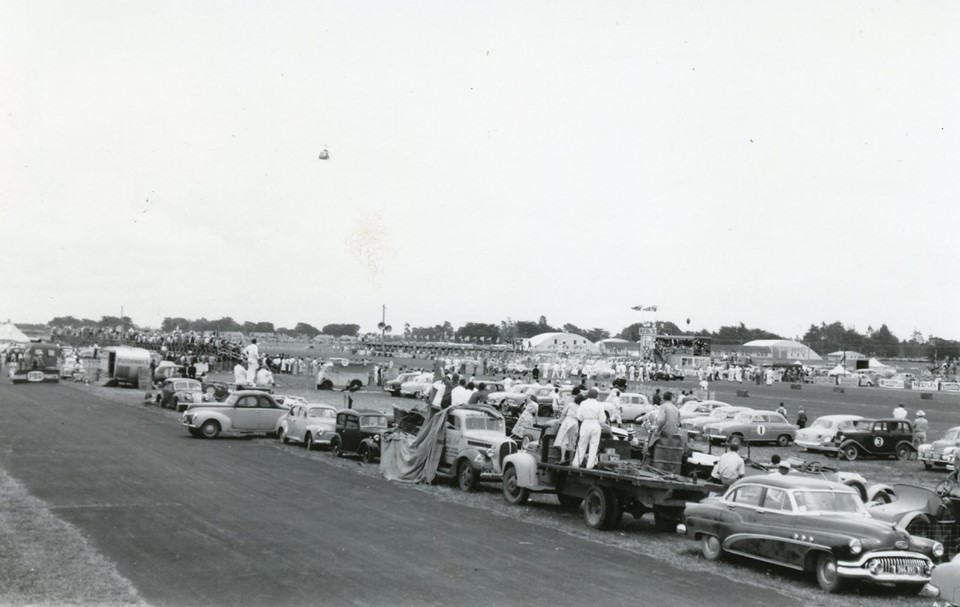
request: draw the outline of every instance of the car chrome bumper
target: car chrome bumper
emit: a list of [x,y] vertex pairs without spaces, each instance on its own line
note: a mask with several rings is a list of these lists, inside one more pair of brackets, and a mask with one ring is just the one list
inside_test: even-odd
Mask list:
[[941,454],[937,454],[930,452],[918,452],[917,456],[919,461],[934,464],[940,464],[945,465],[952,462],[953,457]]
[[713,441],[723,441],[727,440],[727,436],[722,434],[709,434],[705,436],[710,440]]
[[[933,566],[932,562],[924,555],[916,552],[892,551],[869,553],[863,555],[858,561],[837,561],[837,574],[845,578],[866,580],[879,583],[912,583],[929,582]],[[881,571],[873,572],[869,570],[868,564],[878,558],[885,563]]]

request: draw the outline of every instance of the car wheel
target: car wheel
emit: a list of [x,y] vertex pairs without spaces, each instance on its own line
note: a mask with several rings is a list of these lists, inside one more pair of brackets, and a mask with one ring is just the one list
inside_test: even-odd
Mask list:
[[786,447],[790,444],[791,440],[790,435],[780,435],[777,439],[777,445],[781,447]]
[[468,460],[462,460],[457,469],[457,477],[458,487],[465,492],[472,492],[476,487],[478,474]]
[[333,387],[332,381],[326,380],[320,384],[319,389],[324,390],[331,390]]
[[923,462],[924,468],[924,469],[928,471],[933,469],[933,465],[929,462],[925,461]]
[[706,561],[717,561],[722,557],[723,551],[722,545],[718,537],[711,535],[703,535],[701,538],[701,553]]
[[591,486],[584,498],[584,517],[586,524],[592,528],[601,530],[610,528],[611,522],[615,519],[618,509],[617,498],[612,489],[595,486]]
[[570,511],[577,510],[583,502],[583,498],[575,496],[563,494],[557,494],[558,500],[562,509]]
[[362,458],[365,463],[370,464],[375,463],[375,457],[372,449],[368,448],[364,448],[362,455]]
[[912,451],[911,448],[905,445],[902,445],[897,448],[896,452],[896,456],[898,460],[903,461],[909,459]]
[[281,426],[277,431],[277,436],[279,441],[283,444],[288,444],[289,442],[288,436]]
[[881,491],[875,495],[872,501],[878,504],[888,504],[892,503],[893,499],[892,495],[887,491]]
[[331,441],[330,451],[337,457],[343,457],[343,453],[341,447],[341,443],[339,437],[334,437]]
[[312,434],[308,432],[305,436],[304,441],[304,446],[307,451],[312,451],[314,448],[314,443],[313,439]]
[[838,573],[836,560],[834,556],[826,553],[821,553],[818,558],[816,565],[816,578],[818,583],[823,590],[829,593],[835,593],[839,591],[843,585],[843,579]]
[[205,438],[216,438],[219,434],[221,430],[220,424],[214,420],[209,420],[204,422],[200,429],[201,434]]
[[358,391],[362,388],[362,384],[363,383],[358,380],[353,380],[349,385],[349,390],[352,391]]
[[843,458],[849,461],[854,461],[858,458],[859,454],[859,448],[855,445],[849,445],[841,450],[841,454]]
[[502,487],[504,498],[510,504],[518,505],[526,503],[529,498],[529,489],[519,486],[517,472],[515,466],[510,465],[506,470],[503,477]]
[[731,435],[726,442],[730,446],[738,445],[737,446],[741,445],[743,441],[743,437],[739,435]]

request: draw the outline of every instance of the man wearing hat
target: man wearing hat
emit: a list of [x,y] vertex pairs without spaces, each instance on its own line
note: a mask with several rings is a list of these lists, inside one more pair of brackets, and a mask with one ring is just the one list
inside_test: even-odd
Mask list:
[[586,468],[591,469],[595,467],[597,462],[597,454],[601,433],[601,425],[606,421],[606,413],[604,407],[597,401],[598,391],[594,388],[589,388],[586,399],[581,402],[577,414],[577,418],[581,423],[578,444],[572,467],[579,467],[585,455],[587,456],[587,463]]
[[913,423],[914,433],[914,437],[913,442],[915,446],[920,447],[918,446],[927,442],[927,432],[929,423],[923,410],[917,410],[916,417]]

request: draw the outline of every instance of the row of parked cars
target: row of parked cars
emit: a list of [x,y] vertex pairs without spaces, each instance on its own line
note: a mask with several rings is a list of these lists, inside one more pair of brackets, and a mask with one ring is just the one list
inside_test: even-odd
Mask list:
[[[894,585],[906,592],[917,592],[930,581],[943,593],[960,591],[948,584],[960,570],[960,560],[937,565],[959,546],[946,550],[943,538],[955,538],[960,506],[960,491],[952,486],[939,487],[936,493],[905,486],[870,486],[859,474],[843,473],[814,461],[795,465],[789,475],[773,473],[761,466],[752,466],[748,475],[720,494],[686,503],[676,529],[699,542],[703,557],[712,561],[730,553],[809,572],[824,590],[835,593],[854,579]],[[391,415],[368,409],[338,409],[332,405],[279,396],[256,390],[236,391],[223,400],[188,404],[180,421],[193,436],[212,438],[224,433],[275,434],[281,441],[302,444],[308,449],[327,448],[337,455],[356,455],[372,463],[378,459],[384,435],[393,431]],[[502,481],[505,500],[516,504],[525,486],[558,493],[562,503],[583,508],[585,519],[604,529],[615,525],[627,505],[616,503],[618,494],[585,484],[590,494],[577,495],[572,484],[564,488],[539,482],[534,471],[518,475],[515,465],[520,454],[529,453],[539,461],[546,458],[550,449],[541,449],[543,436],[556,431],[557,420],[541,420],[539,436],[525,447],[507,437],[508,422],[503,413],[492,405],[455,407],[446,413],[439,476],[450,478],[463,490],[471,490],[484,481]],[[681,406],[683,426],[691,432],[708,435],[724,423],[772,424],[767,412],[759,412],[716,401],[693,402]],[[829,449],[819,435],[849,438],[863,419],[820,419],[790,439],[814,452]],[[743,441],[770,440],[769,433],[744,434]],[[875,420],[868,420],[870,431],[880,431]],[[557,464],[543,464],[543,468],[557,470]],[[638,398],[637,406],[653,408]],[[404,429],[415,434],[416,426]],[[683,479],[675,474],[664,478]],[[617,440],[612,431],[606,437]]]

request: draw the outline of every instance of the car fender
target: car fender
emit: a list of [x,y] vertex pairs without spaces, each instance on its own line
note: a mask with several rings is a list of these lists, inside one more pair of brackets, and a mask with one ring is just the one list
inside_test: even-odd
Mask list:
[[842,451],[842,450],[851,445],[855,445],[860,451],[868,453],[872,453],[872,451],[868,449],[858,441],[850,439],[847,439],[839,444],[838,449]]
[[875,501],[878,496],[885,493],[894,498],[896,494],[892,486],[886,484],[878,483],[867,488],[867,502]]
[[514,466],[517,472],[517,483],[519,487],[535,490],[539,490],[540,486],[537,477],[537,463],[535,457],[529,453],[525,452],[518,452],[509,455],[504,458],[503,465],[504,472],[509,466]]
[[898,449],[902,446],[907,446],[912,452],[917,452],[917,448],[911,441],[902,440],[897,443],[896,448]]
[[903,514],[895,523],[898,528],[905,530],[914,522],[922,524],[929,524],[931,521],[931,517],[925,512],[914,510]]
[[230,417],[219,412],[209,411],[198,414],[194,413],[193,426],[198,427],[202,426],[206,422],[212,419],[217,421],[220,425],[222,433],[232,430],[232,421]]
[[491,461],[486,457],[485,453],[476,448],[468,447],[459,452],[455,459],[453,469],[457,470],[461,462],[466,460],[479,473],[483,471],[486,462]]

